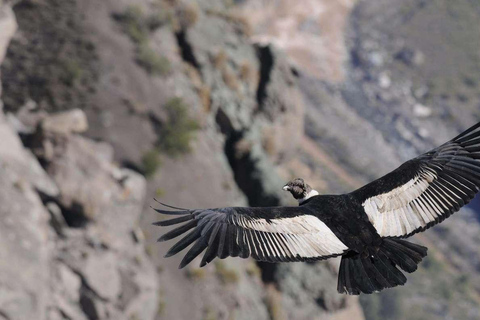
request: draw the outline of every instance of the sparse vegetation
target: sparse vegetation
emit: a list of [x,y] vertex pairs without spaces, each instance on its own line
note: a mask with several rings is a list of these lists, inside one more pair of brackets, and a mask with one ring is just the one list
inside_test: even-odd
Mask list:
[[145,246],[145,252],[149,257],[153,257],[155,248],[154,247],[153,245],[149,244]]
[[215,16],[222,18],[234,24],[236,31],[246,36],[251,36],[253,33],[253,29],[250,23],[247,18],[243,15],[237,12],[227,11],[211,10],[207,10],[206,13]]
[[151,47],[149,41],[150,32],[156,29],[166,22],[168,15],[164,13],[154,13],[149,16],[145,15],[141,7],[134,5],[127,8],[123,13],[114,15],[115,20],[121,25],[122,29],[136,45],[136,62],[142,67],[151,75],[165,75],[169,73],[170,69],[170,63],[167,58],[156,53]]
[[227,60],[228,60],[228,56],[225,50],[222,48],[214,55],[213,59],[213,63],[216,69],[217,68],[218,70],[222,70],[225,68]]
[[139,45],[136,59],[138,64],[144,68],[149,74],[164,75],[168,74],[170,70],[170,63],[168,59],[163,56],[159,55],[148,46],[148,45]]
[[129,320],[141,320],[141,319],[138,315],[137,313],[134,313],[130,315]]
[[262,133],[262,146],[266,153],[270,156],[274,156],[277,150],[277,148],[275,140],[275,134],[273,129],[264,129]]
[[179,98],[173,98],[168,101],[164,107],[168,117],[168,121],[161,129],[159,141],[159,146],[162,152],[174,157],[190,152],[190,143],[199,127],[198,123],[188,115],[188,110],[183,101]]
[[225,67],[222,73],[223,80],[227,86],[231,89],[236,91],[237,90],[239,89],[239,83],[236,76],[232,71]]
[[261,276],[261,271],[257,264],[255,262],[251,261],[250,261],[246,267],[246,271],[249,276],[259,278],[260,280]]
[[148,42],[148,36],[149,34],[146,21],[142,8],[136,5],[130,5],[124,12],[113,16],[122,27],[123,31],[129,36],[131,40],[138,44],[140,44]]
[[285,319],[281,300],[281,295],[273,285],[268,285],[267,290],[266,299],[266,303],[268,311],[270,315],[270,319],[275,320],[283,320]]
[[164,196],[165,192],[165,190],[161,188],[157,188],[155,191],[156,198],[157,197],[159,198]]
[[199,11],[198,4],[194,2],[195,3],[187,3],[180,5],[178,11],[177,15],[179,20],[180,26],[183,29],[187,29],[195,25],[198,20],[199,16]]
[[153,176],[161,165],[161,159],[160,154],[157,150],[153,149],[154,150],[147,151],[142,157],[142,168],[141,168],[145,177],[150,178]]
[[203,279],[206,277],[206,270],[203,268],[196,268],[192,267],[192,268],[187,269],[186,274],[188,278],[193,280],[196,281]]
[[247,155],[251,152],[252,148],[252,142],[244,138],[242,139],[236,143],[235,148],[235,157],[236,159],[240,159]]
[[73,59],[70,59],[63,61],[63,65],[62,63],[64,73],[63,77],[63,81],[66,85],[71,86],[72,86],[77,82],[79,81],[83,74],[83,70],[78,61]]
[[240,73],[240,79],[245,82],[249,83],[253,78],[254,72],[254,70],[252,66],[248,61],[244,61],[240,66],[240,70],[239,75]]
[[158,299],[157,308],[157,316],[159,316],[163,315],[165,311],[166,305],[165,298],[164,300],[163,294],[160,294]]
[[211,106],[211,91],[210,87],[206,85],[202,85],[198,90],[198,94],[204,111],[206,113],[210,112]]
[[217,313],[210,307],[205,307],[204,312],[203,320],[217,320],[218,318]]
[[239,276],[238,274],[235,270],[227,268],[224,262],[220,260],[219,260],[215,262],[216,272],[216,274],[223,284],[234,284],[238,282],[239,280]]

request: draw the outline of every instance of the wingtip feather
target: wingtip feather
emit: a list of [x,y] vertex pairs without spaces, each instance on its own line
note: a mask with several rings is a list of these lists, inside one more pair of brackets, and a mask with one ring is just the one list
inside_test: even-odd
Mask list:
[[155,198],[154,197],[154,201],[155,201],[160,204],[164,206],[172,209],[181,210],[186,210],[188,211],[189,209],[177,207],[169,205],[159,201]]
[[170,252],[167,252],[164,256],[164,258],[168,258],[174,255],[175,255],[175,253],[168,251]]

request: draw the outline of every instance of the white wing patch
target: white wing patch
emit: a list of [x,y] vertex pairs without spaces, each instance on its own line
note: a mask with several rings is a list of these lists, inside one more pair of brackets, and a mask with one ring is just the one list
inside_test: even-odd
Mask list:
[[[321,220],[313,216],[308,215],[296,216],[298,217],[274,219],[268,221],[264,219],[250,219],[243,216],[235,220],[234,224],[246,229],[243,242],[248,243],[252,252],[262,251],[263,255],[274,256],[279,256],[279,253],[284,256],[294,257],[298,255],[304,258],[315,258],[341,254],[349,248],[338,239],[335,235]],[[253,242],[247,237],[257,237],[258,241],[264,243],[265,247],[256,248]],[[237,245],[240,240],[237,239]]]
[[390,236],[395,237],[407,235],[419,228],[425,227],[429,223],[441,216],[444,210],[451,206],[453,199],[449,198],[448,194],[441,192],[426,192],[429,188],[432,182],[437,179],[436,173],[426,168],[418,175],[407,183],[388,192],[367,199],[363,204],[364,209],[371,223],[373,224],[380,236]]

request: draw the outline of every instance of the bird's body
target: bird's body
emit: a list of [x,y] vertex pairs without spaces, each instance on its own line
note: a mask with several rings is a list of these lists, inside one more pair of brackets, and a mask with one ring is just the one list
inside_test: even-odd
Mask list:
[[226,208],[170,211],[154,209],[160,213],[180,216],[155,224],[163,226],[186,223],[162,236],[159,241],[169,240],[191,230],[189,234],[175,244],[169,251],[166,256],[175,254],[195,242],[183,259],[180,267],[184,267],[205,250],[201,263],[202,267],[216,257],[223,258],[229,256],[252,257],[257,260],[270,262],[315,261],[342,255],[339,273],[338,292],[351,294],[370,293],[404,284],[407,278],[397,267],[407,272],[415,272],[418,264],[427,253],[427,248],[402,240],[442,221],[471,200],[480,189],[480,122],[445,144],[405,163],[394,171],[350,193],[341,195],[320,195],[301,179],[292,180],[285,187],[299,202],[299,207],[230,207]]

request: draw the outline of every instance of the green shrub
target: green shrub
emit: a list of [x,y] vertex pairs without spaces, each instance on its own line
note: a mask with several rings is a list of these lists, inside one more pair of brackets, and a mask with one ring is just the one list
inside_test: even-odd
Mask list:
[[159,148],[167,154],[174,157],[190,152],[190,142],[194,137],[195,132],[199,129],[198,123],[188,115],[187,107],[180,98],[173,98],[168,101],[164,107],[168,117],[168,121],[161,129],[159,141]]
[[66,60],[62,62],[63,70],[63,75],[62,79],[65,84],[69,86],[73,86],[82,76],[83,74],[83,70],[82,68],[77,60]]
[[149,30],[147,26],[146,19],[141,8],[134,5],[130,5],[123,13],[113,16],[121,25],[123,30],[130,38],[130,39],[136,43],[144,43],[148,41]]
[[239,277],[238,273],[234,270],[226,267],[223,261],[219,260],[215,262],[216,272],[216,273],[220,280],[223,284],[236,283],[239,281]]
[[186,274],[187,277],[192,280],[195,281],[203,279],[206,277],[206,270],[203,268],[195,268],[191,267],[193,268],[187,269]]
[[142,156],[142,170],[144,175],[148,178],[152,177],[161,165],[161,160],[159,152],[156,150],[151,150],[147,152]]
[[153,13],[149,16],[145,16],[141,8],[133,5],[127,8],[124,13],[114,15],[114,19],[121,25],[122,29],[136,45],[136,62],[150,74],[157,75],[166,75],[170,70],[170,62],[166,57],[159,55],[150,47],[149,40],[150,32],[156,29],[166,22],[169,16],[165,13]]
[[137,58],[137,63],[141,66],[150,74],[165,75],[170,71],[170,63],[168,59],[164,57],[159,55],[155,52],[146,44],[143,44],[138,47]]
[[202,320],[216,320],[218,319],[217,314],[214,309],[210,308],[212,307],[206,306],[208,307],[205,307],[203,314],[204,313]]

